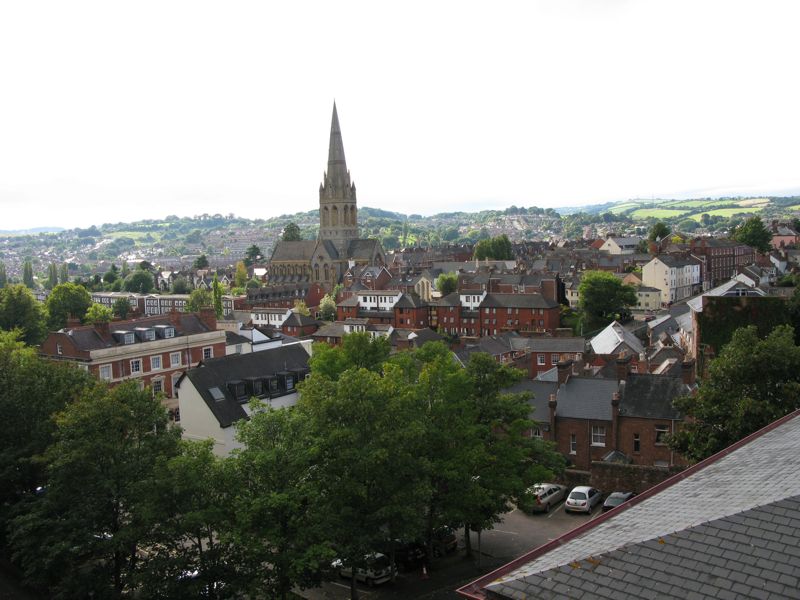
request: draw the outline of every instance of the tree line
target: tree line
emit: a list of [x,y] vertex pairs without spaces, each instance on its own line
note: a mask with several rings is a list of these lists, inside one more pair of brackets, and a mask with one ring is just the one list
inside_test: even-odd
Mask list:
[[527,396],[502,392],[520,373],[483,355],[475,355],[463,369],[444,345],[432,344],[391,357],[387,341],[353,333],[340,348],[316,347],[297,407],[271,411],[254,401],[252,417],[237,428],[242,449],[223,459],[214,455],[211,442],[181,441],[179,427],[170,426],[160,400],[130,381],[110,389],[81,370],[42,360],[13,334],[0,332],[0,416],[15,426],[0,429],[0,539],[3,555],[19,568],[27,584],[51,598],[115,598],[135,592],[140,598],[253,597],[286,598],[293,588],[313,586],[330,576],[334,558],[354,568],[364,564],[366,556],[394,540],[419,540],[431,547],[434,532],[444,525],[480,531],[491,527],[526,487],[563,469],[563,460],[548,443],[528,435],[533,425]]

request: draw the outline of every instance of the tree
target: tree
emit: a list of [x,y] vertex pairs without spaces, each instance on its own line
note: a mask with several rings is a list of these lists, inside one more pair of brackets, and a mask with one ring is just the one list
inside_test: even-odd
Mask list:
[[261,287],[262,286],[262,282],[257,279],[253,278],[248,281],[246,285],[246,289],[257,289]]
[[212,295],[208,290],[202,289],[196,289],[191,292],[186,308],[188,312],[199,312],[203,309],[213,307],[214,303],[214,299]]
[[612,274],[604,271],[588,271],[583,274],[579,287],[579,306],[587,317],[590,327],[601,326],[615,319],[625,308],[636,305],[637,300],[635,288],[622,282]]
[[454,272],[452,273],[441,273],[436,279],[435,285],[437,290],[439,291],[442,297],[446,296],[458,290],[458,274]]
[[33,345],[41,342],[45,333],[45,316],[42,304],[37,301],[31,292],[25,285],[13,284],[0,289],[0,328],[7,331],[18,329],[24,342]]
[[58,268],[55,263],[50,263],[48,266],[48,277],[45,286],[46,289],[51,290],[58,284]]
[[186,294],[190,293],[190,289],[189,284],[186,278],[182,276],[178,276],[174,278],[172,285],[172,293],[177,294]]
[[59,283],[69,283],[69,265],[65,262],[60,265],[59,279]]
[[142,260],[137,266],[137,270],[138,269],[150,272],[154,271],[154,266],[150,262],[146,260]]
[[696,395],[679,398],[673,404],[687,416],[683,425],[670,441],[673,448],[691,460],[702,460],[777,419],[800,407],[800,348],[795,344],[793,327],[786,325],[776,327],[766,338],[759,338],[756,327],[750,326],[736,330],[730,342],[724,346],[718,357],[710,363],[707,376],[703,380]]
[[246,249],[245,255],[244,262],[246,266],[251,266],[255,263],[262,258],[261,248],[254,244]]
[[335,321],[337,316],[336,303],[333,297],[329,294],[325,294],[320,302],[319,308],[320,318],[326,321]]
[[4,288],[8,283],[7,273],[6,270],[6,266],[4,262],[0,261],[0,289]]
[[293,312],[297,313],[304,316],[310,316],[310,311],[304,300],[299,299],[294,302]]
[[298,241],[302,240],[302,238],[299,226],[293,222],[289,222],[285,227],[283,231],[282,238],[283,241]]
[[247,269],[243,261],[238,261],[236,264],[236,268],[234,278],[234,287],[244,288],[246,286],[248,279],[248,274]]
[[212,288],[213,306],[215,313],[217,319],[221,319],[223,315],[223,302],[222,304],[223,289],[221,284],[218,279],[217,274],[215,274],[212,283]]
[[127,277],[130,273],[130,268],[128,263],[127,260],[123,260],[121,269],[120,273],[120,277],[123,279]]
[[110,322],[113,316],[113,310],[101,304],[93,303],[86,312],[85,321],[94,325]]
[[113,284],[118,278],[119,270],[113,262],[109,269],[103,276],[103,281],[107,284]]
[[195,270],[199,270],[208,268],[209,264],[208,257],[204,254],[202,254],[196,258],[193,263],[192,268]]
[[513,260],[514,256],[512,246],[510,241],[506,234],[501,235],[490,239],[485,239],[481,240],[476,244],[474,252],[474,258],[481,260],[487,259],[494,260]]
[[166,411],[148,390],[139,390],[135,382],[126,382],[110,389],[99,384],[83,394],[56,416],[55,441],[44,454],[48,476],[46,493],[27,505],[23,513],[12,522],[10,538],[14,552],[13,557],[22,567],[26,580],[46,588],[54,597],[120,597],[124,590],[135,588],[136,574],[143,560],[137,550],[153,526],[145,520],[145,501],[159,461],[177,455],[180,430],[169,426]]
[[83,320],[84,316],[92,303],[91,297],[84,287],[71,283],[57,285],[48,297],[46,303],[46,307],[48,314],[48,327],[52,332],[65,327],[69,318]]
[[33,290],[35,286],[34,281],[32,265],[30,261],[26,260],[23,266],[23,284],[29,288]]
[[737,227],[733,235],[734,239],[740,242],[748,245],[763,253],[768,253],[771,249],[772,234],[765,226],[759,216],[754,216],[749,218],[741,225]]
[[117,298],[112,307],[112,312],[114,316],[120,319],[126,319],[131,308],[129,301],[125,298]]
[[148,294],[154,289],[154,282],[152,274],[150,272],[140,269],[136,269],[124,279],[123,286],[123,290],[134,293]]
[[648,240],[653,241],[660,241],[665,239],[671,232],[670,228],[662,222],[656,222],[650,229],[648,236]]

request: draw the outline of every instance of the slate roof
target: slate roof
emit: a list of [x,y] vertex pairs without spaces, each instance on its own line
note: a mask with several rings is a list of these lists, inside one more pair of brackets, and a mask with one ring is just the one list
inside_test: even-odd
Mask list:
[[590,344],[593,351],[597,354],[617,354],[623,349],[622,346],[627,346],[628,349],[638,355],[644,352],[644,348],[639,339],[627,330],[617,321],[612,321],[606,328],[591,339]]
[[705,296],[721,296],[736,295],[735,290],[745,290],[747,295],[758,296],[766,296],[765,292],[758,288],[751,287],[735,279],[732,279],[686,302],[693,311],[698,312],[702,312],[702,298]]
[[678,397],[689,394],[691,390],[678,378],[644,373],[642,374],[628,374],[624,383],[620,387],[621,394],[619,412],[620,416],[645,418],[678,420],[682,418],[682,414],[673,407],[673,400]]
[[523,380],[504,390],[506,392],[513,393],[526,392],[532,394],[529,403],[533,411],[532,417],[535,421],[542,422],[549,422],[549,396],[556,393],[558,386],[557,382],[534,380]]
[[374,239],[355,239],[350,241],[347,251],[348,258],[359,260],[371,260],[375,253],[380,247],[379,241]]
[[452,292],[452,293],[440,298],[437,304],[440,306],[461,306],[460,295],[458,292]]
[[416,294],[408,293],[404,293],[394,305],[395,308],[418,308],[427,307],[428,303]]
[[[290,344],[262,351],[245,354],[236,354],[202,361],[199,367],[187,370],[178,385],[185,385],[184,378],[188,379],[198,392],[222,428],[230,427],[234,422],[247,417],[244,407],[239,401],[235,399],[228,388],[227,383],[236,380],[244,380],[251,377],[267,377],[283,371],[294,369],[307,369],[309,355],[300,344]],[[225,398],[217,400],[212,395],[211,388],[217,388]]]
[[800,411],[796,411],[723,451],[647,491],[619,509],[601,515],[458,591],[472,598],[673,598],[677,599],[764,598],[797,598],[800,585],[800,468]]
[[279,240],[275,244],[271,258],[271,262],[290,261],[310,261],[312,257],[317,243],[315,240],[287,241]]
[[483,300],[480,305],[481,308],[485,307],[520,308],[553,308],[558,306],[557,302],[546,299],[540,294],[512,294],[490,293]]
[[[179,324],[174,324],[170,315],[161,315],[124,321],[115,321],[109,324],[109,334],[101,334],[95,326],[87,325],[63,330],[64,334],[68,335],[78,350],[87,351],[126,345],[117,341],[112,334],[116,331],[133,331],[137,328],[151,328],[157,325],[167,325],[175,328],[175,337],[200,333],[211,331],[201,319],[194,313],[179,313]],[[135,343],[141,343],[137,336]]]
[[544,336],[542,337],[530,338],[528,346],[532,352],[565,353],[573,354],[578,353],[584,353],[586,350],[586,340],[582,337],[554,337]]
[[575,376],[570,376],[567,381],[558,388],[556,415],[560,417],[569,418],[611,421],[611,403],[612,395],[620,389],[617,380]]
[[290,327],[302,327],[312,325],[319,325],[321,322],[310,316],[299,314],[301,313],[292,312],[282,324],[283,327],[289,326]]
[[250,339],[239,334],[231,331],[226,331],[226,345],[230,346],[240,344],[250,344],[251,340]]

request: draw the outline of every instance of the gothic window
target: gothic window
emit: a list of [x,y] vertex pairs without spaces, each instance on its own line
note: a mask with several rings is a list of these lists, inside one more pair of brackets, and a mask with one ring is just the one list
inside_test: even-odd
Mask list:
[[350,220],[349,210],[349,206],[348,205],[344,205],[343,207],[343,211],[342,220],[343,225],[348,225]]
[[350,209],[350,225],[355,226],[357,225],[357,220],[356,207],[354,204]]
[[320,274],[319,265],[314,264],[314,279],[317,281],[321,280],[320,279]]
[[338,226],[339,217],[338,216],[338,208],[335,204],[332,209],[331,216],[331,226],[335,227]]
[[322,221],[322,226],[325,227],[329,226],[329,210],[327,206],[323,208]]
[[324,266],[324,272],[325,280],[328,281],[330,280],[330,271],[329,266],[330,265],[326,264]]

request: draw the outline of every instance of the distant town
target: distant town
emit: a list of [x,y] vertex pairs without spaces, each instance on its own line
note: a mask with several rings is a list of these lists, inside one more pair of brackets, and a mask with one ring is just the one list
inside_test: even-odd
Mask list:
[[[658,582],[663,565],[681,563],[687,574],[671,593],[688,595],[705,580],[692,570],[715,555],[712,541],[726,539],[740,555],[753,542],[771,557],[781,553],[760,512],[784,505],[782,526],[796,531],[798,486],[796,453],[800,378],[800,197],[756,197],[618,202],[569,212],[531,207],[419,216],[359,206],[334,104],[327,167],[319,189],[319,209],[260,221],[219,214],[89,226],[84,229],[0,235],[0,378],[7,393],[2,412],[12,430],[0,438],[2,552],[14,579],[42,597],[354,598],[371,586],[370,598],[433,597],[444,590],[465,598],[560,597],[607,587],[611,597],[640,597],[653,584],[642,574],[624,591],[591,560],[633,572],[650,541],[665,557],[647,567]],[[783,560],[770,560],[741,582],[736,558],[730,558],[698,598],[742,585],[731,597],[797,591],[797,575]],[[747,541],[706,532],[706,546],[693,537],[698,527],[725,530],[732,514],[746,522]],[[638,533],[614,538],[614,522],[629,518]],[[692,547],[692,558],[666,556],[683,539]]]

